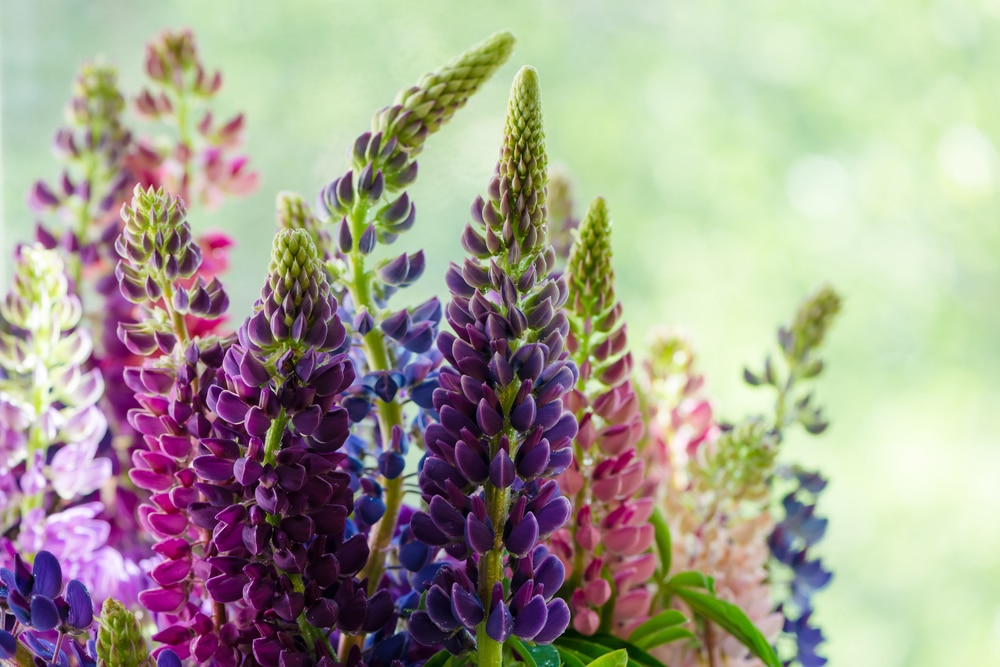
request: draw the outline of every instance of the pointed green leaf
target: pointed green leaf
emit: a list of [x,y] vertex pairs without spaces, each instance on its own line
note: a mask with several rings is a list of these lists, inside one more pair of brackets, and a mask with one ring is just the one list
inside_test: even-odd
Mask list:
[[430,658],[424,665],[424,667],[444,667],[451,662],[452,656],[447,650],[441,650]]
[[521,641],[519,638],[512,636],[506,641],[517,653],[528,667],[560,667],[560,660],[558,652],[552,645],[538,645]]
[[681,587],[675,589],[675,593],[687,602],[695,614],[715,623],[743,644],[769,667],[782,667],[782,664],[769,643],[762,634],[739,608],[734,605],[704,593],[687,588]]
[[684,614],[679,611],[670,609],[662,612],[644,622],[632,632],[628,639],[628,641],[642,647],[641,640],[645,637],[662,629],[682,624],[689,620]]
[[599,633],[592,636],[585,636],[569,629],[563,636],[556,640],[557,647],[561,649],[565,647],[577,652],[591,659],[595,659],[613,650],[626,649],[629,656],[628,667],[666,667],[663,663],[633,644],[611,635]]
[[672,544],[670,530],[662,511],[658,508],[654,508],[653,514],[650,518],[650,523],[654,526],[655,536],[655,541],[659,555],[661,580],[666,578],[670,571],[672,556]]
[[658,630],[646,635],[639,640],[634,642],[638,647],[644,650],[649,650],[683,638],[691,639],[695,639],[695,635],[691,631],[684,628],[674,626]]
[[563,667],[586,667],[587,657],[574,650],[562,646],[558,646],[557,650],[562,662]]
[[704,588],[714,595],[715,594],[714,585],[714,578],[697,571],[687,571],[673,575],[667,583],[671,588],[688,587]]
[[588,663],[587,667],[627,667],[629,660],[628,652],[624,649],[620,649],[604,655]]

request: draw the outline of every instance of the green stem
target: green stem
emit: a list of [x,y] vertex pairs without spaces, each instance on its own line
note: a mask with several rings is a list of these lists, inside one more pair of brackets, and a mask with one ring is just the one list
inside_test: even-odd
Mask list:
[[[359,576],[368,579],[368,595],[376,593],[386,567],[386,558],[397,524],[404,496],[403,476],[393,479],[380,478],[380,483],[383,489],[386,509],[381,520],[371,528],[369,539],[369,560]],[[365,229],[368,204],[367,199],[360,199],[352,209],[350,217],[352,234],[354,241],[348,260],[350,269],[347,286],[356,308],[365,308],[370,312],[377,312],[371,288],[372,276],[365,266],[365,256],[357,249],[360,238]],[[362,346],[370,369],[374,371],[386,371],[392,369],[395,363],[387,346],[383,331],[374,327],[362,340]],[[380,433],[384,439],[391,437],[393,427],[403,425],[402,405],[395,401],[378,401],[377,412]],[[352,646],[361,646],[365,640],[363,635],[343,635],[339,647],[341,659],[345,660]]]
[[509,503],[509,490],[497,488],[488,481],[484,484],[485,497],[488,516],[495,530],[494,547],[484,555],[480,565],[479,577],[480,581],[479,594],[486,611],[484,618],[477,628],[476,637],[479,667],[502,667],[503,643],[496,641],[489,636],[486,630],[494,585],[504,580],[503,545],[503,528],[506,523]]

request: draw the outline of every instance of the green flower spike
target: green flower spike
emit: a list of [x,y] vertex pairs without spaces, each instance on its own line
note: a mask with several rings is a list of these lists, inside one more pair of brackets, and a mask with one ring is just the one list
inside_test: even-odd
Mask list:
[[98,667],[144,667],[153,664],[139,624],[133,613],[117,600],[108,597],[103,604],[96,644]]

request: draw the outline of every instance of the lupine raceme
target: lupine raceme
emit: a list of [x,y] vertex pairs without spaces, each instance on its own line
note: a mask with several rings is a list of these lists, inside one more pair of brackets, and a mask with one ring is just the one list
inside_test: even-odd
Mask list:
[[539,643],[552,642],[569,625],[569,606],[555,595],[565,578],[562,563],[541,544],[569,519],[570,504],[553,478],[570,466],[577,419],[564,407],[563,398],[576,384],[577,370],[564,344],[569,325],[562,307],[567,295],[564,279],[549,275],[555,258],[546,240],[545,194],[546,168],[538,76],[533,69],[523,68],[513,82],[500,158],[486,198],[479,197],[472,206],[473,224],[467,225],[461,240],[469,256],[461,267],[453,264],[445,277],[452,297],[445,314],[454,333],[442,332],[436,342],[446,360],[433,399],[441,421],[426,428],[427,455],[421,468],[420,487],[429,509],[415,514],[409,524],[417,540],[442,548],[465,566],[446,564],[435,577],[426,597],[426,608],[411,615],[409,632],[420,643],[445,642],[449,649],[464,648],[474,630],[480,665],[501,665],[503,644],[512,635]]
[[656,566],[655,554],[649,552],[655,534],[649,520],[655,499],[641,496],[644,479],[644,464],[635,447],[644,429],[638,400],[631,382],[632,357],[628,350],[622,308],[615,295],[610,243],[611,223],[604,199],[596,198],[584,215],[567,267],[569,331],[568,347],[580,370],[579,381],[566,403],[579,419],[579,431],[574,444],[574,462],[560,478],[564,491],[574,500],[575,518],[553,537],[554,548],[570,572],[567,584],[575,629],[588,636],[600,629],[626,637],[645,619],[651,602],[647,584]]

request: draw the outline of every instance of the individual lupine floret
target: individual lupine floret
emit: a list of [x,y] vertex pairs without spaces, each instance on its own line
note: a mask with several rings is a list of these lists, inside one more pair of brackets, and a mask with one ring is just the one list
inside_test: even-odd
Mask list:
[[[647,584],[656,568],[656,556],[648,551],[654,540],[654,528],[649,522],[655,499],[638,495],[644,483],[644,465],[635,448],[644,431],[638,400],[631,383],[632,354],[627,350],[626,327],[621,318],[622,306],[615,296],[610,241],[611,223],[604,200],[598,197],[587,209],[567,266],[570,335],[566,344],[581,371],[577,385],[565,403],[576,414],[580,427],[574,446],[574,462],[559,479],[566,493],[575,499],[576,518],[553,537],[554,548],[570,573],[565,595],[570,601],[575,629],[586,635],[600,630],[602,617],[612,624],[603,629],[625,637],[644,621],[651,602]],[[614,607],[604,614],[606,604]]]
[[[14,618],[11,626],[5,619],[0,631],[0,661],[14,661],[18,664],[32,664],[33,659],[44,664],[74,664],[82,667],[93,664],[94,657],[84,643],[93,622],[94,610],[90,594],[85,585],[77,579],[69,581],[64,590],[62,569],[58,559],[50,552],[42,550],[35,555],[32,568],[18,554],[14,554],[13,569],[0,568],[0,619]],[[48,640],[55,633],[55,643]]]
[[140,141],[130,160],[130,165],[141,183],[154,186],[164,186],[188,202],[198,202],[209,207],[217,206],[225,195],[245,195],[256,189],[260,176],[250,169],[248,159],[243,155],[232,156],[231,152],[239,148],[243,141],[244,119],[242,112],[222,123],[217,123],[206,103],[219,92],[222,82],[220,71],[209,72],[201,61],[190,29],[176,32],[166,31],[147,45],[145,71],[152,84],[136,97],[135,109],[145,117],[164,121],[176,126],[178,141],[162,144]]
[[[369,597],[356,576],[369,556],[364,535],[347,536],[345,526],[354,504],[349,475],[337,469],[344,457],[340,450],[349,433],[347,410],[335,405],[336,397],[353,381],[353,369],[342,349],[346,332],[337,315],[337,306],[311,236],[303,229],[279,230],[275,238],[267,279],[252,314],[239,329],[236,342],[226,351],[222,381],[209,389],[209,404],[217,415],[216,437],[201,440],[209,452],[193,460],[194,470],[211,483],[201,486],[207,500],[191,507],[194,522],[212,531],[213,556],[207,559],[212,571],[205,585],[216,604],[243,603],[245,617],[254,623],[232,642],[235,648],[264,665],[333,658],[333,650],[327,639],[333,629],[343,633],[372,632],[390,621],[394,607],[386,592]],[[181,635],[184,629],[173,628],[171,634]]]
[[[525,67],[518,74],[512,87],[500,159],[486,199],[477,198],[472,211],[478,228],[468,225],[461,239],[470,256],[461,268],[453,264],[445,278],[453,297],[446,312],[454,333],[439,333],[438,346],[449,365],[442,369],[433,399],[441,420],[426,429],[427,454],[420,475],[420,486],[430,511],[416,513],[409,524],[415,536],[431,546],[444,547],[453,558],[464,560],[474,587],[431,585],[426,608],[411,615],[410,633],[417,642],[465,646],[469,630],[475,629],[480,665],[500,665],[503,643],[513,635],[540,643],[552,642],[569,624],[569,609],[563,600],[553,597],[565,576],[561,561],[536,547],[569,519],[570,505],[554,478],[572,462],[571,442],[578,429],[574,416],[564,408],[563,397],[577,382],[577,370],[563,344],[569,327],[562,307],[567,295],[564,280],[548,275],[555,259],[546,241],[545,192],[546,164],[537,73]],[[450,614],[431,606],[442,595],[465,601]]]

